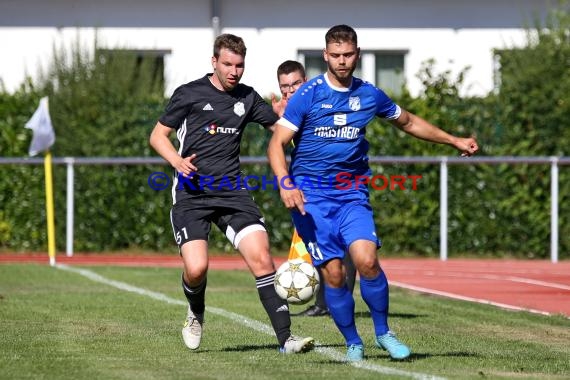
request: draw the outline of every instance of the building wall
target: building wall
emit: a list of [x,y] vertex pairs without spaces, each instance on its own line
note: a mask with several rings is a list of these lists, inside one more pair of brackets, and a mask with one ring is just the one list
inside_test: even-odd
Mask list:
[[417,95],[422,85],[416,77],[423,61],[435,58],[438,71],[449,70],[455,73],[470,65],[465,94],[482,96],[493,89],[493,49],[518,46],[525,41],[524,27],[534,25],[534,18],[542,19],[553,0],[430,0],[402,0],[398,2],[385,0],[356,0],[345,2],[325,0],[299,1],[207,0],[192,1],[184,0],[95,0],[2,0],[0,4],[0,77],[7,89],[13,91],[27,75],[36,76],[39,67],[46,67],[50,60],[54,46],[67,46],[78,37],[87,46],[92,46],[96,32],[101,46],[110,48],[157,49],[170,51],[165,63],[166,95],[170,95],[176,86],[201,76],[211,70],[210,60],[214,35],[211,18],[217,15],[221,32],[234,33],[244,38],[248,49],[243,83],[254,86],[263,96],[277,91],[275,69],[285,59],[296,59],[299,50],[321,50],[324,46],[324,34],[330,26],[341,23],[351,24],[359,33],[359,45],[364,50],[408,50],[405,61],[405,77],[411,92]]

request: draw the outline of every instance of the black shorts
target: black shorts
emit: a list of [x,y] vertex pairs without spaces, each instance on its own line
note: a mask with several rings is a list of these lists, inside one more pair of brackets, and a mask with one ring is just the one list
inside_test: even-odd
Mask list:
[[210,232],[212,223],[216,224],[236,248],[243,234],[255,230],[266,230],[263,218],[257,206],[247,191],[235,191],[216,195],[204,195],[199,197],[184,199],[176,203],[171,210],[171,221],[175,240],[179,247],[190,240],[207,240]]

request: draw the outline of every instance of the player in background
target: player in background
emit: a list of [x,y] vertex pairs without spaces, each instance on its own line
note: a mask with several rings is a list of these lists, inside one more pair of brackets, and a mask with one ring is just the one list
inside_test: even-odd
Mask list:
[[[388,326],[389,291],[387,277],[380,266],[376,251],[382,245],[377,235],[366,182],[353,182],[350,188],[336,177],[340,172],[350,176],[371,176],[371,171],[368,165],[368,143],[365,137],[367,123],[376,117],[387,119],[397,128],[417,138],[454,147],[467,157],[478,151],[476,139],[455,137],[395,104],[384,92],[373,85],[353,76],[360,53],[355,30],[347,25],[337,25],[328,30],[325,36],[326,45],[322,55],[327,64],[327,72],[309,80],[289,99],[285,112],[279,121],[268,146],[269,161],[279,184],[282,201],[291,212],[295,226],[312,256],[314,264],[321,267],[324,278],[325,296],[332,318],[346,341],[348,361],[359,361],[364,359],[364,345],[356,327],[354,315],[355,300],[346,286],[342,260],[348,251],[360,275],[361,296],[369,308],[374,325],[376,346],[386,350],[393,359],[404,359],[410,356],[410,349],[398,339]],[[284,148],[293,140],[295,144],[289,169],[286,162]],[[303,179],[303,184],[330,179],[330,186],[307,186],[300,188],[299,178]]]
[[[287,303],[278,296],[274,287],[275,266],[269,252],[269,241],[262,215],[249,194],[242,186],[235,186],[240,175],[239,148],[243,130],[248,123],[253,122],[272,128],[278,117],[269,106],[253,88],[240,83],[245,67],[246,46],[240,37],[228,33],[216,37],[211,60],[213,73],[179,87],[175,90],[163,114],[159,119],[150,136],[150,144],[175,170],[172,193],[173,197],[171,220],[174,235],[183,263],[182,288],[189,304],[186,321],[181,333],[185,344],[191,350],[199,348],[203,331],[208,264],[208,239],[212,223],[216,224],[243,257],[255,279],[260,299],[268,315],[276,335],[282,353],[306,352],[313,348],[314,342],[313,338],[303,338],[292,336],[290,329],[291,322]],[[175,148],[168,137],[175,131],[180,148]]]
[[[279,65],[277,71],[277,77],[281,96],[279,108],[284,110],[288,100],[307,79],[304,67],[300,62],[288,60]],[[312,317],[325,316],[330,314],[325,300],[324,291],[324,286],[320,286],[319,290],[315,296],[315,303],[303,311],[290,315],[295,316],[307,316]],[[288,259],[293,259],[299,257],[313,263],[296,229],[294,229],[290,251]],[[346,280],[348,288],[352,293],[355,285],[356,275],[356,269],[349,255],[346,255],[344,259],[344,266],[346,270]],[[321,270],[318,266],[316,268],[320,278],[324,279]],[[273,96],[272,101],[276,110],[275,104],[277,101]]]

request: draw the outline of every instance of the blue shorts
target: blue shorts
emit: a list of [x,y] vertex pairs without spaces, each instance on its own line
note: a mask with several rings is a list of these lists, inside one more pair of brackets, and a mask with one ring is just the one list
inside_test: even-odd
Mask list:
[[373,216],[373,212],[368,199],[354,199],[349,201],[305,192],[305,197],[307,201],[304,206],[306,212],[304,216],[297,212],[292,212],[293,223],[312,257],[314,265],[319,266],[334,258],[343,259],[350,245],[357,240],[368,240],[376,243],[378,248],[382,245],[377,235]]

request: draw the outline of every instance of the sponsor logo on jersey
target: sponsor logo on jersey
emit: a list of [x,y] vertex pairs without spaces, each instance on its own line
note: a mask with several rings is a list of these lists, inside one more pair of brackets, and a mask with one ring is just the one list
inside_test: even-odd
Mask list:
[[334,125],[341,126],[343,126],[347,124],[347,115],[343,113],[335,113],[333,117],[333,121]]
[[203,128],[205,132],[211,135],[222,134],[239,134],[238,128],[234,128],[220,127],[213,123]]
[[327,104],[323,103],[322,105],[321,103],[321,108],[330,109],[332,109],[333,105],[332,107],[332,104]]
[[351,110],[356,111],[360,110],[361,106],[360,99],[357,95],[356,97],[349,97],[349,106]]
[[245,108],[243,103],[242,102],[238,102],[234,104],[234,113],[240,117],[244,115],[245,113]]
[[209,103],[205,105],[202,110],[207,111],[212,111],[214,110],[210,103]]
[[315,128],[314,135],[325,138],[337,138],[350,140],[355,139],[358,137],[360,129],[356,127],[348,126],[344,126],[339,128],[326,126],[322,127]]
[[211,124],[205,127],[204,128],[205,132],[210,133],[208,134],[215,135],[217,132],[217,126],[215,124]]

